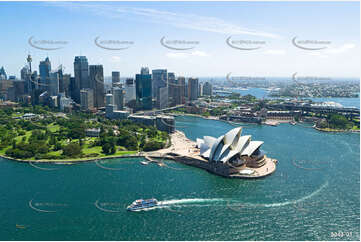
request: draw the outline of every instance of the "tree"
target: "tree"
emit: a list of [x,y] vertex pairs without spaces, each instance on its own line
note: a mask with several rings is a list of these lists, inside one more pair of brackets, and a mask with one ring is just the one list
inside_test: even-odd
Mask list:
[[75,143],[71,143],[63,147],[63,155],[69,157],[78,157],[82,155],[82,148],[79,144]]
[[152,151],[157,150],[163,148],[164,144],[162,142],[154,141],[156,140],[152,140],[150,141],[145,143],[144,148],[143,146],[143,151]]

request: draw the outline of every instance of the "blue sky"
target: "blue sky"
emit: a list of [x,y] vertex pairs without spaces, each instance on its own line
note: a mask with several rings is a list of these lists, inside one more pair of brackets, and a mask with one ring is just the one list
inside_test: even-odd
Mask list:
[[[2,55],[0,66],[4,66],[8,74],[19,76],[20,69],[26,64],[26,56],[29,52],[33,57],[33,65],[37,70],[39,62],[49,56],[53,68],[62,63],[65,67],[65,72],[73,73],[74,55],[87,55],[90,64],[104,64],[105,76],[110,76],[112,71],[120,71],[122,76],[133,76],[139,72],[141,66],[147,66],[151,69],[164,68],[183,76],[226,76],[229,72],[241,76],[278,76],[287,77],[296,72],[301,76],[354,77],[359,77],[360,62],[359,3],[355,2],[0,2],[1,10],[0,20],[2,25],[1,51]],[[99,36],[100,40],[130,41],[134,43],[126,50],[108,50],[100,48],[94,44],[94,39]],[[29,45],[28,41],[31,36],[36,40],[67,41],[61,50],[40,50]],[[260,49],[249,51],[239,50],[226,45],[226,39],[231,36],[232,40],[263,41]],[[166,48],[159,43],[162,36],[167,40],[182,40],[199,42],[190,50],[175,50]],[[306,50],[295,47],[290,41],[295,37],[299,40],[316,40],[329,42],[323,50]]]

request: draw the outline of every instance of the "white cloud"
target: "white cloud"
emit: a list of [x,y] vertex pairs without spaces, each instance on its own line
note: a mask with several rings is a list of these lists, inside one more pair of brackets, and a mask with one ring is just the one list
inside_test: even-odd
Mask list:
[[194,51],[192,52],[170,52],[166,53],[166,56],[169,58],[182,59],[190,57],[206,57],[210,56],[210,55],[202,51]]
[[94,14],[114,18],[124,18],[127,14],[146,17],[147,23],[151,22],[155,23],[171,25],[172,26],[182,28],[202,31],[218,33],[231,35],[242,34],[271,38],[280,38],[280,36],[276,34],[255,30],[248,29],[226,21],[220,18],[189,14],[178,13],[166,11],[160,11],[155,9],[145,8],[121,7],[117,7],[113,5],[95,4],[86,4],[75,2],[53,2],[48,4],[52,6],[64,7],[70,10],[87,10]]

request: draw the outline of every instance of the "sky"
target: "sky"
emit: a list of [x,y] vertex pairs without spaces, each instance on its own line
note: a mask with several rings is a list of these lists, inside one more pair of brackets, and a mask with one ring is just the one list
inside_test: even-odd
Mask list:
[[[231,72],[233,76],[268,77],[290,77],[296,72],[301,76],[328,77],[360,77],[360,9],[359,2],[0,2],[2,30],[0,66],[4,66],[8,75],[20,76],[20,70],[26,63],[26,56],[30,53],[33,58],[33,69],[38,70],[39,62],[48,56],[54,69],[62,63],[65,68],[65,72],[73,74],[74,56],[85,55],[88,59],[89,64],[103,64],[105,76],[110,76],[112,71],[119,71],[123,77],[131,77],[140,72],[141,66],[146,66],[150,69],[164,69],[186,77],[224,77]],[[185,40],[186,44],[174,43]],[[319,41],[315,45],[309,41]],[[43,50],[59,47],[55,50]]]

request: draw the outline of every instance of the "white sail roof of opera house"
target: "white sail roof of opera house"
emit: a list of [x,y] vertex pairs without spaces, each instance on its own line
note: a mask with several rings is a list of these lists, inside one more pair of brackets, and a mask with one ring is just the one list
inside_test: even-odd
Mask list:
[[229,161],[238,156],[252,156],[260,147],[264,142],[262,141],[251,141],[251,135],[246,135],[242,136],[242,127],[238,127],[231,130],[225,134],[217,138],[206,136],[202,139],[197,138],[197,146],[200,150],[200,155],[205,158],[209,159],[211,161],[220,162],[224,163]]

